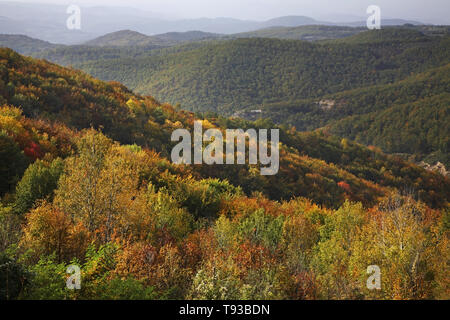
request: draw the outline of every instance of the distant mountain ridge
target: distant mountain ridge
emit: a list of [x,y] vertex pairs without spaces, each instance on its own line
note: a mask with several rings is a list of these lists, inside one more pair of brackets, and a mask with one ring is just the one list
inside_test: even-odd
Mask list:
[[[252,31],[265,28],[278,26],[283,27],[295,27],[305,25],[314,25],[318,24],[346,26],[365,26],[365,21],[342,23],[319,21],[310,17],[292,15],[263,21],[242,20],[231,18],[200,18],[196,19],[166,20],[159,17],[153,13],[131,8],[109,7],[81,7],[82,15],[81,30],[69,30],[66,26],[66,21],[69,16],[66,12],[67,6],[61,5],[0,2],[0,10],[2,18],[0,18],[0,27],[1,33],[16,34],[21,34],[55,43],[66,44],[80,44],[106,34],[122,30],[132,30],[149,35],[161,34],[171,32],[184,32],[194,30],[211,33],[230,34]],[[420,24],[419,22],[396,19],[383,21],[382,24],[386,25],[411,23]]]
[[[413,20],[397,19],[382,19],[381,22],[381,26],[399,26],[407,24],[416,25],[425,25],[424,23],[417,21]],[[355,22],[337,23],[337,25],[348,26],[358,27],[361,26],[366,26],[366,21],[357,21]]]
[[282,17],[274,18],[262,23],[265,27],[283,26],[284,27],[294,27],[304,25],[320,24],[323,22],[320,22],[312,18],[304,16],[284,16]]
[[[341,38],[316,42],[272,39],[257,37],[268,30],[279,31],[278,37],[283,36],[313,34],[322,27],[329,32],[346,32],[347,28],[337,27],[309,26],[294,28],[269,28],[239,39],[217,40],[184,44],[168,48],[152,50],[123,47],[114,48],[98,47],[69,47],[47,51],[37,56],[57,63],[74,66],[102,79],[119,81],[142,94],[151,94],[160,100],[174,104],[181,103],[181,108],[199,112],[216,112],[222,115],[230,115],[240,111],[263,110],[257,117],[270,118],[276,122],[294,126],[300,130],[313,130],[326,126],[333,134],[382,147],[387,152],[419,155],[421,159],[438,160],[448,165],[447,150],[448,96],[445,92],[447,67],[443,67],[450,63],[449,57],[450,35],[447,28],[441,28],[439,37],[437,27],[392,27],[379,30],[359,32],[348,28],[354,35]],[[397,135],[396,128],[402,128],[408,135]],[[392,126],[382,124],[396,118]],[[424,72],[433,68],[438,71],[430,73]]]
[[60,46],[49,42],[37,39],[32,38],[24,35],[8,34],[0,34],[0,47],[14,47],[14,51],[15,50],[23,54],[30,54],[34,52],[38,49],[38,50],[44,50],[56,48]]
[[133,46],[167,46],[179,44],[190,41],[197,41],[209,39],[214,39],[223,36],[219,34],[208,33],[200,31],[177,32],[173,32],[152,36],[148,36],[138,32],[129,30],[122,30],[116,32],[110,33],[95,39],[89,41],[83,44],[90,46],[101,46],[99,47],[108,46],[112,47]]
[[[201,46],[203,41],[222,40],[228,40],[242,38],[270,38],[292,40],[318,41],[323,40],[336,40],[346,38],[350,41],[362,42],[383,41],[383,38],[374,38],[375,34],[364,33],[368,30],[364,27],[332,26],[326,25],[306,25],[294,27],[269,27],[252,31],[233,34],[229,35],[199,31],[171,32],[151,36],[132,30],[122,30],[106,34],[79,45],[71,46],[56,44],[19,34],[0,34],[0,46],[10,48],[22,54],[36,54],[40,52],[55,49],[67,50],[72,49],[79,51],[83,48],[85,53],[93,48],[100,47],[106,49],[102,54],[106,54],[106,50],[110,50],[109,54],[114,54],[118,57],[122,48],[128,48],[133,51],[135,56],[145,53],[150,49],[157,49],[190,43],[195,46]],[[424,25],[418,26],[406,25],[401,28],[412,30],[408,35],[419,39],[422,34],[428,36],[444,36],[450,33],[450,26],[436,26]],[[397,40],[402,40],[405,35],[401,34]],[[351,36],[362,34],[359,38]],[[55,51],[57,55],[62,52]],[[66,62],[58,61],[63,64]]]

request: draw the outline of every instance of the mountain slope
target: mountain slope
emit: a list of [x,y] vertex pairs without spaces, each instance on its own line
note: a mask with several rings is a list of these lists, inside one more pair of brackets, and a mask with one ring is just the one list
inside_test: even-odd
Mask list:
[[[205,32],[224,34],[230,34],[253,31],[259,29],[276,26],[292,27],[304,25],[319,24],[336,25],[332,22],[320,22],[308,17],[300,16],[290,16],[280,17],[264,21],[242,20],[230,18],[206,18],[171,20],[166,19],[159,14],[133,8],[106,6],[81,6],[83,14],[82,29],[76,31],[67,29],[65,24],[68,17],[66,11],[68,5],[60,4],[23,3],[0,1],[0,32],[5,33],[23,34],[32,37],[55,43],[68,44],[80,44],[109,33],[130,29],[145,34],[151,35],[172,32],[184,32],[194,30]],[[382,20],[383,25],[402,25],[411,21],[396,20],[386,21]],[[356,22],[342,23],[342,25],[362,27],[366,25],[365,21]]]
[[[377,199],[395,189],[401,189],[409,186],[414,189],[419,197],[431,205],[438,207],[444,205],[449,197],[448,179],[393,157],[387,156],[379,152],[332,136],[314,133],[302,133],[281,128],[280,139],[282,146],[280,152],[280,172],[274,176],[255,175],[253,166],[197,166],[190,168],[198,176],[226,179],[249,194],[258,191],[273,199],[289,199],[295,196],[303,196],[331,207],[337,207],[348,197],[362,202],[369,206],[375,204]],[[161,152],[161,156],[168,156],[173,145],[170,141],[171,132],[176,128],[183,127],[192,130],[194,118],[193,114],[175,110],[172,106],[160,104],[152,98],[136,95],[118,83],[105,83],[80,72],[19,55],[8,49],[0,49],[0,104],[7,104],[22,108],[25,116],[63,122],[73,129],[101,128],[105,134],[125,144],[135,144]],[[219,118],[206,121],[210,125],[222,128],[273,128],[273,123],[262,121],[251,123],[236,119]],[[35,145],[40,146],[45,141],[35,140]],[[348,184],[348,188],[340,187]]]
[[[212,41],[144,52],[137,49],[116,49],[115,53],[105,49],[99,53],[110,57],[99,61],[93,51],[80,49],[81,54],[71,48],[48,51],[44,56],[65,64],[77,58],[75,65],[103,79],[121,81],[141,93],[153,93],[158,99],[175,103],[181,102],[183,108],[198,111],[216,111],[222,114],[254,119],[263,116],[276,122],[295,126],[299,130],[313,130],[325,126],[333,133],[367,144],[373,144],[390,153],[407,153],[406,157],[415,155],[415,160],[440,161],[448,165],[446,136],[448,132],[445,125],[448,96],[441,94],[448,92],[448,71],[450,40],[447,28],[425,27],[405,27],[362,32],[349,37],[315,43],[269,39],[241,39],[229,41]],[[412,117],[400,117],[392,115],[398,122],[399,127],[414,123],[414,133],[397,138],[393,129],[366,131],[368,118],[347,118],[355,115],[374,114],[387,109],[393,111],[405,104],[416,104],[419,99],[428,113],[439,108],[435,101],[440,99],[444,112],[437,118],[423,119],[420,113],[414,113]],[[317,28],[322,33],[321,25],[302,29],[294,28],[297,33]],[[60,61],[51,51],[66,60]],[[256,109],[263,113],[251,113]],[[329,30],[340,30],[335,28],[325,28]],[[338,124],[341,119],[345,124]]]
[[23,35],[4,34],[0,34],[0,47],[7,47],[12,49],[22,54],[28,55],[33,53],[42,51],[56,48],[61,47],[61,45],[53,44],[49,42],[33,38]]
[[364,28],[342,27],[335,26],[315,25],[306,25],[308,26],[288,27],[271,27],[249,32],[235,34],[228,37],[233,38],[273,38],[282,39],[299,40],[316,41],[320,40],[342,38],[354,35],[367,30]]
[[[432,37],[402,29],[393,31],[385,30],[362,33],[363,40],[346,38],[346,43],[310,43],[298,41],[284,41],[273,39],[243,39],[206,43],[197,48],[173,51],[161,51],[160,54],[129,59],[123,58],[74,65],[101,79],[120,81],[140,93],[153,93],[158,99],[174,103],[180,102],[184,108],[197,111],[218,111],[225,115],[247,107],[256,107],[262,104],[321,96],[332,93],[371,85],[388,83],[402,79],[414,72],[419,72],[448,63],[449,37]],[[368,42],[365,33],[376,34],[376,38],[385,39],[380,42]],[[405,35],[404,40],[396,41]]]
[[[259,117],[269,118],[278,123],[283,123],[294,126],[299,130],[312,130],[324,127],[334,134],[352,139],[367,145],[375,145],[390,153],[406,153],[410,155],[415,155],[417,159],[423,159],[430,156],[429,161],[434,163],[438,160],[450,166],[448,157],[449,151],[446,141],[450,133],[448,123],[450,123],[449,113],[450,103],[448,92],[450,84],[450,64],[411,76],[403,80],[389,84],[372,86],[338,93],[318,98],[267,104],[261,107],[261,113],[253,114],[247,110],[238,112],[236,116],[252,119]],[[400,116],[399,110],[404,110]]]
[[450,93],[447,92],[418,100],[412,103],[402,104],[395,104],[384,110],[361,115],[351,116],[330,125],[330,132],[343,136],[367,145],[375,145],[381,147],[385,152],[394,153],[403,153],[409,155],[413,155],[417,158],[433,164],[439,161],[444,163],[448,167],[450,163]]
[[303,25],[306,25],[319,24],[319,22],[312,18],[304,16],[282,16],[284,17],[280,17],[272,19],[271,19],[263,23],[263,27],[272,27],[276,26],[287,27],[295,27]]
[[[450,180],[397,158],[385,155],[375,148],[369,148],[323,133],[300,133],[291,128],[280,127],[280,173],[269,177],[259,175],[259,165],[214,166],[202,165],[175,165],[167,158],[171,148],[170,135],[175,129],[186,128],[192,132],[193,122],[198,119],[193,114],[133,93],[118,83],[106,83],[81,72],[20,55],[9,49],[0,49],[0,255],[0,267],[7,267],[7,272],[0,272],[0,299],[64,300],[185,299],[291,299],[448,299],[448,267],[446,259],[448,253]],[[254,122],[220,117],[201,119],[205,128],[273,128],[274,124],[264,120]],[[367,265],[374,262],[382,269],[383,291],[367,290]],[[78,265],[83,276],[81,289],[77,290],[66,288],[68,267]]]
[[110,33],[94,39],[86,42],[83,44],[90,46],[108,46],[112,47],[117,46],[128,46],[145,45],[149,45],[149,37],[141,33],[129,30],[122,30],[116,32]]
[[142,46],[149,48],[150,47],[162,47],[171,46],[187,42],[220,38],[222,35],[198,31],[178,32],[172,32],[153,36],[149,36],[130,30],[123,30],[117,32],[111,33],[89,41],[84,44],[88,46],[111,47],[119,47]]

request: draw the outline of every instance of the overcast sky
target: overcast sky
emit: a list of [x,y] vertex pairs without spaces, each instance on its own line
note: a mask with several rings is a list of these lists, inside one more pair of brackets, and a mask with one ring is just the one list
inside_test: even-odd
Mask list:
[[343,21],[353,17],[366,17],[366,8],[371,4],[377,5],[381,8],[382,18],[400,18],[432,23],[450,24],[450,0],[330,0],[41,0],[11,0],[7,2],[28,2],[37,3],[41,2],[63,4],[67,3],[80,5],[127,6],[159,13],[164,17],[180,18],[219,17],[232,17],[242,19],[262,20],[285,15],[304,15],[319,19],[325,19],[340,16]]

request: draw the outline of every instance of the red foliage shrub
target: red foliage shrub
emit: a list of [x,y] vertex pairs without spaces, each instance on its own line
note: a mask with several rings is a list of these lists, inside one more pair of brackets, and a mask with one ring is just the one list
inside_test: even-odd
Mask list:
[[352,192],[351,191],[350,185],[344,181],[342,181],[338,183],[338,186],[344,190],[348,193]]

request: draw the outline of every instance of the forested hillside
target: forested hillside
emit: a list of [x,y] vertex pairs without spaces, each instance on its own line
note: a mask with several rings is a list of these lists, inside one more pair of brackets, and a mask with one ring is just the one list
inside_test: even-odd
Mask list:
[[[271,38],[297,40],[317,41],[324,40],[329,40],[345,38],[367,31],[366,26],[355,26],[351,27],[347,26],[325,25],[303,25],[305,26],[287,27],[272,27],[249,32],[240,33],[227,36],[227,38]],[[417,31],[430,36],[441,36],[447,34],[449,31],[449,27],[445,26],[421,25],[414,25],[404,25],[400,27],[390,27],[396,29],[407,29]],[[359,38],[353,38],[352,42],[356,40]],[[385,27],[384,29],[389,29],[389,27]]]
[[[7,268],[7,272],[0,272],[0,299],[294,299],[448,299],[448,266],[442,257],[448,254],[450,180],[384,153],[323,133],[300,133],[290,127],[280,126],[280,173],[275,176],[260,176],[258,166],[248,165],[222,167],[174,165],[167,158],[171,148],[170,135],[175,128],[193,128],[194,114],[157,102],[154,98],[135,94],[119,83],[106,83],[78,71],[22,56],[8,49],[0,49],[0,157],[2,172],[0,214],[0,268]],[[270,122],[262,120],[252,123],[244,120],[220,117],[201,119],[205,128],[255,128],[274,127]],[[372,264],[379,265],[383,273],[383,291],[369,291],[366,287],[366,267]],[[83,277],[81,290],[71,291],[65,287],[66,267],[70,264],[80,265]]]
[[[386,85],[376,85],[325,96],[318,99],[306,99],[287,102],[266,104],[261,107],[262,111],[261,115],[279,123],[284,123],[295,126],[297,130],[304,131],[325,127],[326,131],[368,145],[375,145],[390,153],[406,153],[433,163],[440,161],[449,166],[449,153],[448,138],[450,134],[450,99],[449,95],[450,81],[450,64],[441,67],[413,75],[403,80]],[[249,117],[253,114],[244,113]]]
[[[303,26],[292,28],[274,28],[229,37],[254,36],[294,37],[310,34],[322,35],[328,33],[359,32],[353,36],[311,44],[303,41],[285,41],[270,39],[213,40],[214,35],[199,32],[175,33],[151,37],[129,31],[117,32],[93,41],[92,46],[71,46],[57,47],[34,54],[64,65],[73,65],[103,79],[119,81],[142,93],[150,93],[160,100],[175,104],[181,103],[181,108],[196,111],[215,111],[222,115],[233,115],[253,120],[262,117],[294,127],[299,131],[323,128],[328,132],[368,145],[374,145],[389,153],[398,153],[417,161],[424,160],[432,164],[439,161],[450,167],[448,156],[449,116],[448,90],[449,86],[449,44],[448,27],[408,26],[361,32],[359,28],[315,26]],[[22,39],[16,44],[25,51],[35,43],[24,44]],[[184,45],[172,46],[179,41],[195,41]],[[251,114],[248,110],[260,109],[262,114]],[[196,42],[199,38],[211,36],[211,40]],[[164,43],[172,48],[160,48]],[[388,118],[391,125],[385,125]]]
[[149,36],[129,30],[124,30],[105,35],[87,42],[83,45],[91,46],[110,47],[126,47],[135,46],[146,47],[147,49],[155,47],[166,47],[184,43],[187,42],[192,42],[219,38],[223,35],[198,31],[180,32],[171,32],[153,36]]
[[280,39],[301,40],[314,41],[336,39],[348,37],[367,30],[366,28],[358,27],[332,26],[320,25],[306,25],[308,26],[286,27],[272,27],[249,32],[240,33],[228,36],[228,38],[275,38]]
[[395,104],[384,110],[377,111],[362,115],[352,116],[330,125],[330,131],[335,134],[346,137],[367,145],[371,144],[379,146],[386,152],[414,155],[419,159],[423,159],[429,163],[443,162],[446,166],[450,166],[450,93],[446,92],[403,104]]
[[[218,111],[223,114],[230,114],[236,110],[267,103],[309,98],[377,84],[385,84],[403,79],[415,72],[420,72],[449,63],[448,51],[450,42],[448,37],[431,37],[414,30],[404,29],[387,29],[379,31],[369,31],[361,34],[375,34],[355,37],[362,37],[361,41],[352,41],[348,38],[344,43],[316,43],[271,39],[242,39],[227,41],[218,41],[196,47],[187,46],[178,50],[171,49],[147,56],[99,60],[74,65],[101,79],[120,81],[138,92],[154,94],[156,98],[173,103],[180,103],[186,109],[197,111]],[[378,38],[382,37],[385,41],[365,42],[367,37]]]
[[[390,188],[411,188],[432,206],[440,206],[445,203],[448,192],[445,188],[445,179],[402,161],[382,154],[374,149],[370,150],[364,147],[336,137],[318,133],[300,133],[286,127],[281,130],[280,140],[283,145],[281,152],[285,155],[280,161],[280,172],[276,176],[268,177],[255,176],[252,167],[229,166],[216,168],[208,166],[195,169],[204,176],[228,179],[231,183],[241,186],[247,194],[257,191],[261,191],[272,199],[289,199],[293,196],[304,196],[331,207],[340,205],[348,194],[355,200],[361,201],[368,205],[374,204],[378,196],[386,192],[378,189],[377,185]],[[172,145],[169,141],[171,133],[177,126],[192,128],[194,115],[183,111],[177,111],[168,105],[161,105],[152,98],[136,95],[118,83],[107,83],[91,78],[83,73],[23,57],[10,50],[2,50],[2,102],[21,108],[25,116],[42,118],[63,122],[71,128],[81,129],[91,127],[102,128],[103,132],[115,140],[127,144],[135,144],[157,150],[164,156],[169,156]],[[274,126],[270,121],[257,121],[253,123],[219,117],[207,121],[212,124],[223,128],[269,128]],[[349,184],[352,189],[346,190],[337,186],[342,180]],[[411,174],[403,167],[410,167]],[[380,172],[382,167],[389,170]]]
[[11,48],[20,53],[28,55],[38,52],[51,49],[52,49],[64,46],[55,44],[45,41],[29,37],[24,35],[8,34],[0,34],[0,47],[6,47]]

